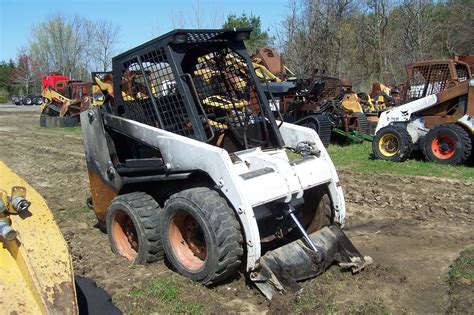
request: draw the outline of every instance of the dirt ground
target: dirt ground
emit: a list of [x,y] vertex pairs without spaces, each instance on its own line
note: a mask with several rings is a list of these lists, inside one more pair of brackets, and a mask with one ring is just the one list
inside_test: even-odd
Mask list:
[[91,278],[112,295],[122,310],[133,313],[138,306],[130,294],[131,290],[140,287],[158,276],[171,277],[178,282],[188,300],[201,303],[204,312],[319,313],[335,312],[364,314],[373,313],[445,313],[452,302],[446,277],[452,264],[462,251],[473,245],[474,179],[467,181],[392,175],[363,175],[347,171],[340,171],[347,204],[348,214],[345,230],[358,249],[373,258],[374,264],[360,274],[354,275],[340,271],[334,266],[326,274],[302,284],[303,290],[269,302],[241,275],[215,288],[206,288],[176,275],[162,262],[144,266],[131,266],[127,261],[112,254],[106,235],[95,227],[95,215],[84,205],[88,195],[88,182],[80,130],[43,129],[38,126],[38,109],[23,110],[0,108],[0,158],[41,193],[51,208],[70,247],[76,274]]

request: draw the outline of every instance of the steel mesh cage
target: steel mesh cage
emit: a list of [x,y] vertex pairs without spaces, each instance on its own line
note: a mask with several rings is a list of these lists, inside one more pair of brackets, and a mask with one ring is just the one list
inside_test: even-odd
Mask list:
[[191,32],[186,33],[187,37],[187,41],[192,43],[201,42],[218,41],[222,41],[224,40],[217,37],[222,34],[224,33],[219,31],[209,32],[210,31],[206,32],[195,32],[191,33]]
[[438,93],[445,90],[447,84],[450,77],[450,70],[448,64],[436,64],[434,65],[425,65],[414,67],[412,70],[412,79],[410,83],[410,89],[408,92],[408,98],[419,98]]
[[267,147],[282,146],[282,140],[273,117],[260,88],[255,82],[256,78],[243,42],[251,33],[247,28],[238,30],[175,30],[121,54],[113,59],[114,65],[113,76],[120,79],[114,81],[115,103],[112,112],[120,116],[201,141],[235,150],[259,146]]
[[176,87],[176,83],[173,72],[163,48],[158,48],[131,59],[123,63],[124,69],[122,75],[121,93],[122,93],[124,117],[185,136],[194,136],[193,130],[190,126],[189,117],[182,96]]
[[465,80],[469,79],[469,75],[468,68],[464,65],[460,64],[456,64],[456,70],[459,83],[460,82],[467,81]]
[[198,96],[208,120],[209,127],[218,132],[229,128],[250,126],[262,121],[263,120],[260,101],[257,96],[255,84],[249,71],[248,66],[243,58],[235,52],[228,48],[221,48],[206,53],[197,58],[197,62],[193,66],[190,72],[194,82]]

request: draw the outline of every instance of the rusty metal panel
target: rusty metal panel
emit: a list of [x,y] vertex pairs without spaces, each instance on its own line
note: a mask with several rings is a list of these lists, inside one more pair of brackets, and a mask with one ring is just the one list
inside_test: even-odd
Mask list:
[[324,88],[321,94],[320,95],[320,100],[331,100],[338,96],[343,90],[343,83],[341,79],[327,76],[313,76],[312,79],[315,80],[319,80],[324,82]]
[[252,57],[255,62],[259,59],[261,64],[265,67],[272,73],[278,77],[283,80],[286,76],[287,73],[281,58],[275,50],[270,48],[259,48],[256,52]]
[[99,220],[104,221],[106,216],[107,208],[111,201],[118,193],[123,185],[122,179],[117,173],[111,160],[102,120],[99,107],[91,107],[88,111],[81,113],[81,122],[86,160],[89,176],[92,198],[94,209]]

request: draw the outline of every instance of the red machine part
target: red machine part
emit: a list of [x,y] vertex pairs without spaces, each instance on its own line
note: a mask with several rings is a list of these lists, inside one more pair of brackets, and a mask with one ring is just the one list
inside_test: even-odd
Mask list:
[[63,90],[66,86],[68,81],[70,80],[69,77],[65,76],[60,73],[56,72],[51,72],[46,76],[42,78],[42,88],[43,90],[48,87],[49,87],[55,90]]

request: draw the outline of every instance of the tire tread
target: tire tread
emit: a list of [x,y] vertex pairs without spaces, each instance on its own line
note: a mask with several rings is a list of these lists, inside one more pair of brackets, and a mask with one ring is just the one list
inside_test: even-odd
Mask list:
[[184,198],[193,203],[202,210],[210,226],[215,233],[217,248],[217,265],[214,273],[210,275],[201,281],[203,284],[208,286],[213,285],[224,280],[236,272],[242,262],[243,248],[243,240],[240,225],[235,216],[234,210],[229,206],[226,200],[222,197],[217,192],[206,187],[197,187],[184,190],[173,195],[168,199],[164,206],[174,199]]
[[[373,152],[375,157],[382,160],[388,160],[396,162],[402,162],[406,160],[410,156],[413,149],[413,145],[411,137],[405,127],[394,125],[389,125],[384,127],[377,132],[374,138],[372,145]],[[378,151],[378,143],[382,135],[389,132],[397,134],[400,139],[400,148],[399,153],[390,158],[387,158]]]
[[356,112],[352,115],[357,118],[359,132],[365,134],[370,134],[370,129],[369,122],[366,115],[364,113],[358,112]]
[[121,201],[130,205],[138,216],[140,221],[139,224],[142,224],[145,232],[144,238],[146,241],[148,249],[145,254],[137,263],[148,263],[157,261],[163,259],[164,255],[164,251],[160,234],[159,224],[160,220],[159,216],[160,206],[153,197],[143,192],[134,192],[117,196],[112,202],[117,201]]
[[[472,143],[474,139],[471,138],[466,130],[460,126],[456,124],[452,123],[446,123],[448,124],[443,124],[436,126],[432,129],[430,131],[442,128],[446,128],[450,129],[457,134],[461,141],[462,146],[460,154],[456,158],[452,160],[449,164],[461,164],[467,161],[472,151]],[[423,149],[423,153],[425,157],[428,161],[435,162],[439,162],[439,160],[433,157],[428,153],[428,149],[431,141],[426,141]]]

